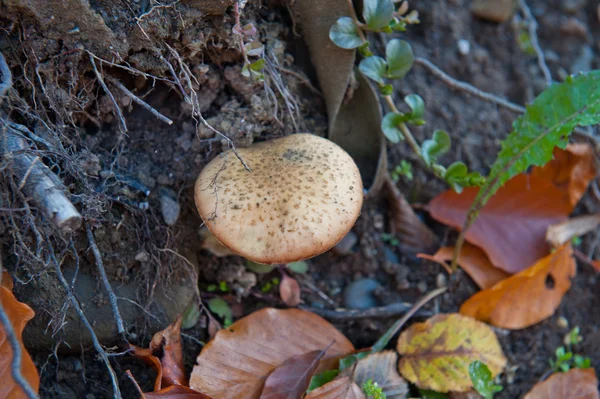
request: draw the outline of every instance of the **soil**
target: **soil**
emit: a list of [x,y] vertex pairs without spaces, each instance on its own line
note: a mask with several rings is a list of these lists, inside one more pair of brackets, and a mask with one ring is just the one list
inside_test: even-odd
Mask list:
[[[186,68],[178,62],[179,55],[190,72],[200,111],[208,123],[240,147],[300,131],[327,134],[325,102],[306,84],[319,85],[285,2],[249,2],[241,12],[242,24],[253,23],[258,29],[258,37],[281,68],[270,69],[265,85],[243,77],[238,35],[231,33],[236,20],[231,0],[183,1],[157,7],[153,0],[86,2],[74,1],[2,0],[0,7],[0,48],[12,70],[14,85],[0,112],[31,129],[36,154],[61,178],[95,238],[109,279],[121,298],[129,342],[145,347],[154,332],[197,303],[197,288],[203,301],[221,295],[231,304],[235,319],[263,306],[283,306],[275,291],[260,289],[279,274],[248,274],[240,257],[217,257],[202,247],[199,218],[193,200],[193,183],[204,165],[228,147],[228,143],[194,119],[192,108],[173,82],[169,62],[183,81]],[[60,234],[33,208],[29,212],[13,178],[0,167],[0,240],[3,262],[13,277],[17,298],[33,307],[37,315],[24,331],[24,340],[41,372],[41,398],[111,398],[110,379],[79,319],[66,304],[64,289],[58,288],[51,252],[70,280],[78,269],[76,292],[102,343],[123,350],[84,227],[70,234]],[[412,44],[416,55],[429,59],[453,77],[523,105],[544,89],[545,81],[534,57],[519,47],[519,17],[500,24],[479,20],[470,13],[470,0],[433,0],[413,4],[422,22],[401,35]],[[330,305],[309,286],[315,286],[341,307],[344,287],[360,278],[373,278],[381,284],[377,298],[381,305],[399,301],[412,302],[438,285],[445,275],[441,268],[383,240],[382,234],[390,232],[391,213],[384,199],[369,199],[353,231],[359,242],[344,255],[330,251],[309,261],[309,274],[301,276],[305,305],[329,309]],[[554,316],[535,326],[519,331],[496,330],[510,364],[501,378],[504,390],[497,398],[519,398],[549,371],[548,361],[569,329],[557,321],[566,317],[570,327],[579,326],[585,340],[579,348],[600,372],[600,279],[591,267],[581,263],[571,288]],[[454,149],[441,160],[445,164],[460,159],[483,174],[493,161],[501,138],[510,131],[515,113],[454,90],[416,64],[408,76],[396,85],[394,96],[399,100],[413,91],[425,99],[427,125],[414,131],[420,142],[436,127],[452,135]],[[528,1],[539,22],[539,40],[556,80],[570,73],[600,67],[597,4],[588,0]],[[414,181],[401,178],[397,184],[411,204],[424,204],[447,187],[420,167],[407,144],[387,146],[390,169],[406,158],[414,165]],[[136,389],[124,372],[130,370],[142,388],[151,391],[155,374],[149,367],[125,353],[111,358],[125,398],[137,397]],[[368,347],[395,321],[391,319],[366,319],[334,323],[358,347]],[[430,310],[453,313],[477,288],[463,272],[449,279],[449,291],[426,306]],[[109,95],[102,87],[91,65],[91,58],[102,75],[117,79],[174,123],[168,126],[128,99],[110,80],[106,82],[125,117],[126,132]],[[186,365],[190,371],[201,348],[198,342],[209,340],[207,319],[203,315],[194,327],[184,330]],[[455,233],[431,220],[425,212],[419,215],[443,243],[452,243]],[[575,211],[579,214],[599,212],[599,201],[588,193]],[[592,253],[598,248],[597,235],[584,238],[580,250]],[[459,53],[458,40],[470,42],[469,54]],[[212,289],[225,281],[227,293]],[[274,81],[283,82],[284,92]]]

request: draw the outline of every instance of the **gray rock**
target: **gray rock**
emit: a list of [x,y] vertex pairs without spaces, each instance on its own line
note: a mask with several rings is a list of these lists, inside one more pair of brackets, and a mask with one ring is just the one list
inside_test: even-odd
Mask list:
[[356,234],[351,231],[339,242],[337,243],[333,249],[334,252],[340,255],[348,255],[352,253],[352,249],[358,243],[358,238]]
[[379,302],[374,294],[377,289],[381,287],[380,283],[373,279],[366,278],[366,279],[357,280],[348,285],[344,291],[343,296],[343,303],[346,308],[357,309],[366,309],[379,306]]
[[164,220],[167,225],[172,226],[177,222],[181,209],[179,204],[177,200],[177,196],[175,192],[165,187],[161,187],[159,191],[161,209],[162,215]]
[[592,63],[594,59],[594,53],[591,47],[586,45],[581,48],[580,54],[574,61],[571,67],[571,71],[573,74],[581,72],[589,72],[592,68]]
[[511,18],[514,13],[516,6],[516,0],[475,0],[472,5],[471,8],[472,13],[478,18],[494,22],[501,23]]

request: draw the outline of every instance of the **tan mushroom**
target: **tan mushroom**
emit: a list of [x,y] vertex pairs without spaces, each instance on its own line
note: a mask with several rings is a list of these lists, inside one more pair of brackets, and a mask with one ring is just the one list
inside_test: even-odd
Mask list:
[[363,200],[363,188],[359,170],[350,156],[341,148],[329,140],[310,134],[295,134],[289,136],[255,144],[249,148],[237,150],[240,156],[250,167],[252,171],[247,171],[231,150],[225,152],[213,160],[202,170],[195,187],[195,199],[198,210],[206,225],[219,241],[236,253],[255,262],[267,264],[281,264],[310,258],[328,250],[344,237],[354,224],[359,215]]

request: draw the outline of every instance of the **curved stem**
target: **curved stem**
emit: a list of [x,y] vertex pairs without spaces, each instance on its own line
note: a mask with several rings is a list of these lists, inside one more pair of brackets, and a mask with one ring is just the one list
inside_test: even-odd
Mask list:
[[357,33],[363,43],[367,41],[366,37],[361,27],[363,25],[358,19],[357,15],[355,11],[354,5],[352,0],[346,0],[347,2],[351,18],[352,18],[357,28]]

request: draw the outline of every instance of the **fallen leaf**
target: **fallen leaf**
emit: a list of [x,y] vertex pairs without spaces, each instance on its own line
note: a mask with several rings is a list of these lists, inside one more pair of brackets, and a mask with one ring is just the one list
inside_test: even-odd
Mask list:
[[[509,273],[517,273],[548,253],[549,249],[545,239],[546,230],[548,226],[565,220],[572,209],[567,196],[547,180],[526,175],[519,175],[509,181],[490,199],[466,234],[466,240],[483,249],[488,256],[493,265]],[[432,200],[427,208],[433,218],[443,223],[461,229],[467,213],[476,196],[479,188],[465,188],[462,194],[457,194],[451,190],[441,194]]]
[[535,385],[530,392],[525,395],[524,399],[546,399],[550,398],[571,399],[599,399],[600,395],[598,391],[598,380],[593,368],[581,369],[576,368],[564,373],[561,372],[552,374],[548,379]]
[[[593,161],[585,148],[569,146],[567,150],[557,149],[554,154],[555,159],[542,168],[533,168],[531,175],[521,174],[508,181],[487,203],[466,235],[466,240],[483,249],[494,266],[512,274],[520,272],[548,254],[549,250],[545,237],[548,226],[564,221],[571,212],[589,184],[593,168]],[[427,207],[432,217],[441,222],[459,229],[462,228],[466,215],[478,191],[478,188],[466,188],[460,195],[451,190],[443,193],[432,200]]]
[[468,317],[457,314],[439,314],[422,323],[415,323],[402,333],[398,339],[397,350],[401,356],[398,367],[402,376],[422,389],[433,390],[439,392],[455,391],[460,392],[468,391],[472,386],[468,371],[469,364],[476,360],[486,364],[494,377],[502,371],[507,361],[504,356],[498,340],[491,328],[485,324]]
[[277,367],[273,371],[267,378],[260,399],[294,399],[301,398],[308,388],[310,383],[311,378],[318,366],[321,359],[325,353],[326,348],[309,352],[302,355],[293,356]]
[[572,143],[564,150],[557,148],[553,152],[554,159],[542,167],[532,169],[532,175],[548,179],[554,183],[554,185],[563,191],[568,193],[570,204],[574,208],[585,192],[590,182],[596,175],[595,164],[594,160],[595,156],[593,148],[588,143]]
[[591,215],[587,215],[571,218],[565,221],[548,227],[546,235],[546,239],[551,246],[556,248],[572,240],[572,238],[583,235],[595,229],[600,223],[600,214],[593,214]]
[[403,249],[413,253],[422,252],[431,252],[437,245],[437,238],[433,232],[429,229],[417,215],[403,195],[398,189],[388,174],[385,179],[384,188],[392,217],[390,221],[393,232],[400,242]]
[[366,399],[364,393],[361,388],[348,377],[346,376],[334,380],[326,384],[325,385],[310,392],[304,399]]
[[[0,302],[12,326],[21,348],[21,372],[23,376],[35,392],[38,392],[39,386],[39,374],[29,354],[22,343],[22,333],[27,322],[33,318],[35,314],[33,310],[27,305],[17,300],[11,291],[7,287],[12,287],[12,281],[6,272],[2,277],[2,284],[0,287]],[[0,323],[0,382],[0,398],[26,398],[25,394],[13,379],[11,371],[11,364],[13,357],[13,352],[4,329]]]
[[[469,243],[465,243],[458,258],[458,263],[461,267],[474,281],[481,289],[486,289],[511,276],[504,271],[493,266],[484,252],[479,248]],[[453,257],[454,247],[442,247],[434,255],[418,254],[419,258],[427,259],[441,264],[446,267],[446,262],[450,261]]]
[[280,297],[285,304],[290,307],[295,307],[302,302],[301,297],[301,290],[299,285],[297,281],[288,275],[284,274],[280,283],[279,288]]
[[297,309],[281,309],[265,308],[244,317],[227,328],[219,331],[213,340],[204,347],[198,358],[190,379],[190,388],[202,392],[216,399],[233,397],[241,399],[259,397],[266,379],[271,372],[291,357],[326,348],[333,340],[334,344],[327,350],[316,372],[336,368],[339,357],[346,355],[354,351],[354,347],[347,338],[326,321],[315,314]]
[[157,370],[157,376],[154,387],[155,392],[159,391],[164,387],[168,387],[174,385],[187,385],[187,379],[185,373],[181,340],[181,317],[178,317],[176,321],[165,329],[154,334],[148,349],[141,348],[134,345],[130,345],[134,355],[143,360]]
[[[12,279],[9,274],[9,273],[5,271],[0,274],[0,286],[5,288],[12,292],[14,285]],[[0,262],[0,267],[1,269],[2,265]]]
[[404,379],[400,376],[397,370],[397,354],[393,351],[389,350],[372,354],[360,360],[356,364],[356,368],[350,367],[344,370],[344,375],[351,376],[354,382],[360,387],[369,380],[371,380],[380,386],[387,399],[405,399],[408,393],[408,385]]
[[142,398],[153,399],[211,399],[210,397],[204,394],[195,391],[190,388],[183,386],[177,385],[173,385],[156,392],[144,393]]
[[540,260],[527,269],[483,291],[478,292],[464,303],[459,310],[461,314],[467,315],[501,328],[514,329],[521,329],[537,323],[552,315],[560,303],[563,296],[571,286],[571,280],[576,274],[576,265],[572,255],[571,244],[566,244],[555,252]]

